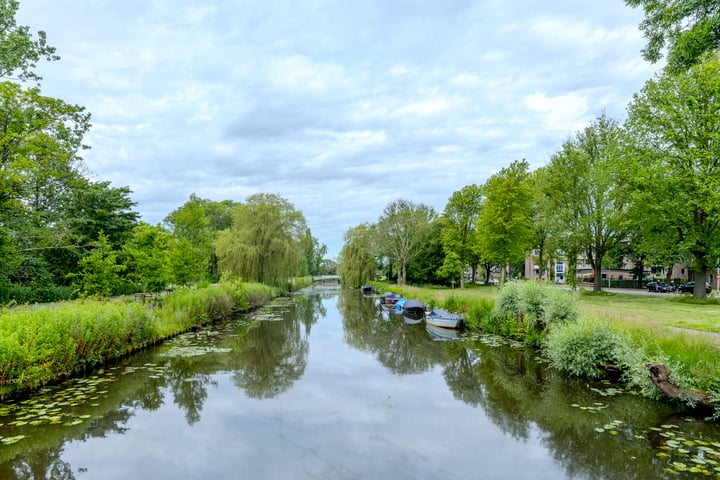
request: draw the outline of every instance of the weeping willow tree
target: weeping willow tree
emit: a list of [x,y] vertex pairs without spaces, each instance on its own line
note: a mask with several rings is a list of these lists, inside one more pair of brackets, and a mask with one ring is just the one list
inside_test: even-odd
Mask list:
[[233,225],[220,233],[217,244],[218,264],[223,276],[239,277],[248,282],[257,282],[274,286],[282,286],[287,285],[288,280],[299,273],[303,253],[308,247],[304,244],[310,236],[304,216],[288,201],[276,195],[270,194],[256,194],[247,198],[246,203],[238,205],[233,212]]
[[375,258],[372,251],[372,244],[373,226],[366,223],[364,223],[348,230],[344,237],[345,242],[340,253],[340,257],[338,267],[338,274],[342,276],[344,283],[353,287],[359,287],[369,281],[374,279],[375,275],[376,265]]

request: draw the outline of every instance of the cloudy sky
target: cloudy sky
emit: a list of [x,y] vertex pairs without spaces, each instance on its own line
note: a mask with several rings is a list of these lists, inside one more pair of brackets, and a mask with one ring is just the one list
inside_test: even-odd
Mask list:
[[479,184],[514,160],[527,159],[533,169],[544,165],[565,140],[604,111],[622,121],[629,101],[659,67],[641,60],[643,38],[637,27],[643,14],[626,6],[622,0],[224,0],[21,0],[18,23],[44,32],[63,59],[39,67],[44,94],[86,107],[93,117],[84,157],[93,179],[129,187],[143,220],[154,225],[194,194],[206,199],[242,201],[255,192],[279,194],[303,212],[315,237],[328,246],[330,257],[338,254],[347,228],[377,220],[386,204],[399,198],[430,205],[441,212],[451,194],[468,184]]

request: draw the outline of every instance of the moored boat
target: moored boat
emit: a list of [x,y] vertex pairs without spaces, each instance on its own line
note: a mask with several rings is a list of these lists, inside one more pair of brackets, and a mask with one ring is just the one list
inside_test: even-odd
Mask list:
[[404,297],[400,294],[388,292],[385,292],[380,298],[380,302],[383,307],[393,310],[396,304],[399,300]]
[[406,319],[415,320],[419,321],[424,317],[425,313],[425,305],[421,302],[417,300],[413,299],[406,299],[401,306],[401,311],[403,315]]
[[452,313],[442,309],[436,308],[424,316],[427,324],[439,327],[454,329],[461,328],[463,321],[463,317],[457,314]]
[[370,285],[363,285],[361,288],[361,290],[362,294],[368,296],[374,294],[375,292],[372,286]]

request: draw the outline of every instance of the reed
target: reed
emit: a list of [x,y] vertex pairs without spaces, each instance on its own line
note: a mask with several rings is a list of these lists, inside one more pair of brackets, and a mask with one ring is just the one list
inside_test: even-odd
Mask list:
[[57,380],[85,369],[108,362],[182,332],[260,305],[278,294],[277,290],[263,285],[230,282],[201,289],[182,288],[150,305],[128,300],[107,302],[95,300],[84,300],[57,306],[38,306],[31,308],[5,309],[0,316],[0,397],[23,392]]

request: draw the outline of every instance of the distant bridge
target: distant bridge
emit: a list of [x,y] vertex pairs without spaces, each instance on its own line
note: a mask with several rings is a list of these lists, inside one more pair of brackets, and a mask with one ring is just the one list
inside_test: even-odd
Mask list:
[[320,276],[312,276],[313,286],[332,287],[341,287],[341,277],[337,275],[322,275]]

